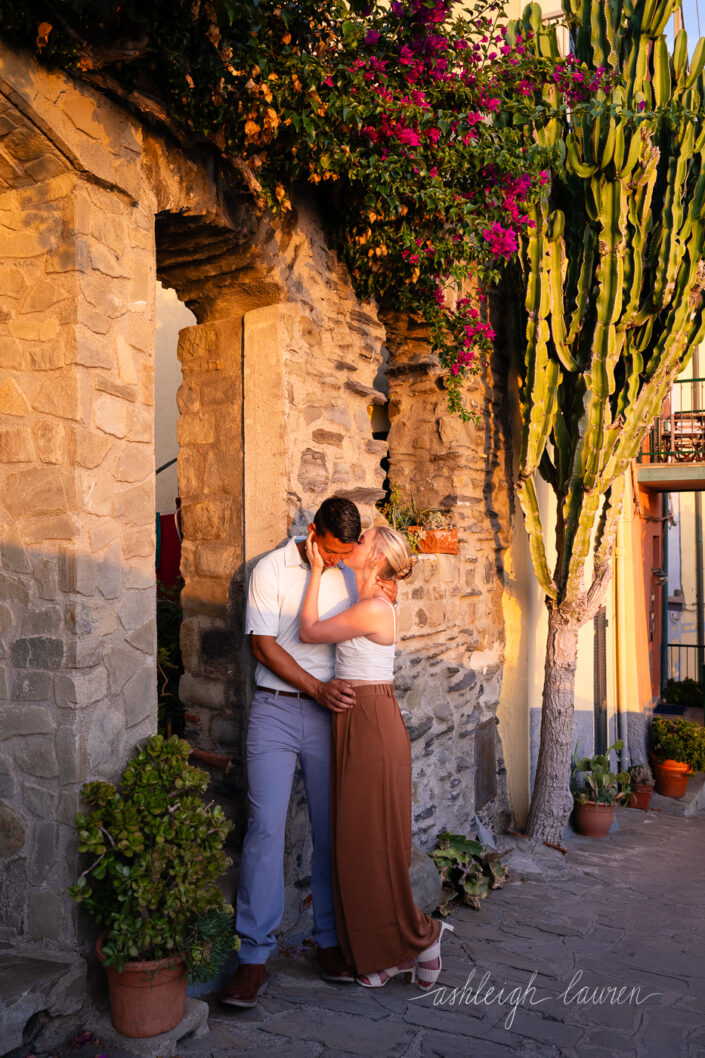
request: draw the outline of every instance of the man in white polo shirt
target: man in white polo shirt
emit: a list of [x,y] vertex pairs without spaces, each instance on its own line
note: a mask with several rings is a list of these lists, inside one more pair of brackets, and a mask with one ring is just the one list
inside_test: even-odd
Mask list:
[[[250,711],[247,739],[247,760],[250,814],[242,855],[237,903],[236,929],[241,941],[240,964],[220,995],[223,1002],[236,1007],[253,1007],[267,980],[265,962],[276,946],[274,931],[280,923],[284,906],[283,861],[286,819],[297,758],[301,761],[313,841],[311,881],[314,918],[313,936],[318,945],[318,959],[324,979],[352,983],[354,975],[344,962],[336,934],[331,873],[329,802],[330,712],[352,708],[355,698],[347,682],[334,678],[334,644],[304,644],[298,639],[299,615],[310,571],[305,556],[305,538],[295,539],[266,555],[255,566],[249,583],[245,631],[251,635],[252,652],[257,662],[255,678],[257,687]],[[339,613],[357,599],[353,573],[338,566],[351,552],[361,533],[360,516],[353,502],[335,496],[323,502],[310,527],[326,567],[321,583],[319,608],[322,619]]]

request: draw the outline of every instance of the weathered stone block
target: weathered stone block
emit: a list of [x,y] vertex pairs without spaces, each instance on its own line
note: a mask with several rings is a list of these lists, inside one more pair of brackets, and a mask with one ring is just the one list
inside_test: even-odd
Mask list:
[[96,601],[86,602],[80,601],[68,608],[66,619],[69,626],[79,635],[83,636],[87,635],[104,636],[113,632],[118,626],[118,618],[114,607],[109,604]]
[[150,716],[156,716],[157,698],[157,684],[156,665],[151,662],[140,668],[132,675],[123,688],[123,695],[126,721],[129,728]]
[[[154,529],[151,525],[149,529],[138,529],[124,532],[122,538],[122,555],[125,560],[137,558],[147,558],[153,562],[155,553],[156,541]],[[130,573],[134,568],[134,564],[130,563]],[[126,587],[135,586],[126,583]]]
[[183,502],[181,510],[181,514],[184,539],[189,540],[215,540],[222,539],[227,540],[232,523],[231,506],[230,502],[214,501],[190,503]]
[[25,841],[26,824],[22,816],[7,804],[0,802],[0,859],[7,859],[16,855],[23,849]]
[[88,469],[93,469],[101,464],[116,442],[101,432],[80,427],[75,431],[75,459],[79,465]]
[[30,413],[30,406],[24,394],[16,382],[10,378],[6,378],[0,385],[0,414],[12,416],[23,417]]
[[50,607],[40,607],[29,609],[24,613],[22,624],[22,632],[26,635],[59,635],[63,622],[63,615],[60,606],[52,606]]
[[36,941],[51,940],[59,940],[63,926],[64,910],[64,899],[62,895],[49,889],[44,889],[37,891],[32,891],[29,896],[28,909],[28,934],[31,939]]
[[125,717],[122,711],[117,711],[112,704],[104,704],[96,709],[92,717],[86,743],[89,773],[109,779],[115,778],[124,763],[125,755]]
[[32,842],[32,849],[29,864],[29,884],[40,885],[47,880],[52,870],[56,868],[56,860],[58,848],[58,836],[56,823],[52,820],[35,824]]
[[19,705],[13,704],[0,706],[0,740],[14,737],[20,735],[47,734],[51,733],[55,730],[56,724],[54,718],[44,707],[28,705]]
[[89,668],[76,672],[69,673],[65,672],[57,673],[54,682],[54,694],[56,703],[59,707],[73,709],[81,708],[101,700],[107,696],[108,682],[107,671],[104,666],[100,665],[93,668]]
[[27,864],[25,858],[15,858],[9,862],[0,864],[0,925],[20,936],[24,934],[25,907],[27,894]]
[[57,515],[75,508],[75,488],[72,476],[68,471],[54,467],[33,467],[9,475],[6,481],[3,496],[3,501],[12,515],[19,518],[30,512],[34,515]]
[[47,419],[43,419],[32,426],[34,438],[41,461],[45,463],[58,464],[68,462],[72,459],[73,429],[63,422]]
[[52,373],[54,377],[42,384],[32,400],[32,406],[37,411],[44,412],[51,416],[72,420],[80,421],[86,408],[86,402],[81,395],[78,378],[72,372],[67,371],[60,373]]
[[28,736],[19,742],[15,751],[15,758],[18,768],[26,774],[37,777],[51,779],[55,778],[59,775],[54,739],[47,736]]
[[130,411],[129,404],[122,399],[108,395],[102,395],[95,400],[94,411],[94,418],[96,427],[106,433],[119,438],[125,437],[128,431],[128,416]]
[[59,782],[62,787],[71,784],[77,784],[87,781],[89,777],[87,755],[85,741],[70,725],[63,725],[56,734],[56,748],[59,771]]
[[23,805],[31,812],[38,817],[46,820],[52,817],[55,811],[56,805],[56,796],[55,791],[44,787],[29,783],[23,783],[22,790]]
[[14,665],[19,668],[51,670],[59,668],[62,664],[64,653],[64,647],[63,640],[50,637],[33,636],[16,639],[11,646],[11,658]]
[[301,455],[297,477],[299,483],[304,490],[316,493],[324,491],[328,488],[330,478],[324,454],[307,447]]
[[46,600],[53,600],[57,598],[59,593],[58,559],[52,558],[38,558],[34,564],[34,574],[38,589],[39,598]]
[[154,518],[154,485],[152,479],[142,484],[119,492],[114,498],[112,510],[113,517],[120,520],[129,525],[144,526],[153,524]]
[[156,619],[151,619],[140,626],[133,632],[126,636],[126,642],[141,652],[151,656],[156,656],[157,636]]
[[200,543],[195,552],[195,567],[198,574],[205,576],[222,577],[230,581],[241,560],[240,552],[234,547],[218,543]]
[[122,550],[119,540],[115,540],[107,548],[97,568],[97,575],[96,586],[105,599],[113,599],[118,597],[122,588],[123,569],[122,564]]
[[13,698],[19,701],[47,701],[51,699],[53,682],[51,672],[45,671],[24,671],[16,674],[12,692]]
[[19,462],[32,462],[35,458],[35,446],[29,426],[17,426],[0,428],[0,457],[6,463]]

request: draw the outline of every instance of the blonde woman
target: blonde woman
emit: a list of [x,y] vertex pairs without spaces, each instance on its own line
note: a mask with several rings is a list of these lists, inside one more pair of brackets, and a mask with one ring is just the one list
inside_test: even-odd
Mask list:
[[345,561],[356,577],[358,602],[328,620],[318,620],[318,596],[324,564],[310,536],[306,544],[311,573],[300,616],[300,639],[309,643],[336,643],[335,675],[353,685],[356,701],[351,710],[331,716],[331,817],[334,890],[338,937],[347,962],[356,969],[358,983],[366,987],[380,987],[398,973],[407,973],[423,988],[432,988],[441,970],[440,944],[443,924],[424,914],[414,903],[409,880],[411,844],[411,759],[409,739],[395,698],[392,683],[396,633],[396,609],[381,589],[378,579],[405,579],[411,573],[414,560],[405,536],[386,527],[367,530]]

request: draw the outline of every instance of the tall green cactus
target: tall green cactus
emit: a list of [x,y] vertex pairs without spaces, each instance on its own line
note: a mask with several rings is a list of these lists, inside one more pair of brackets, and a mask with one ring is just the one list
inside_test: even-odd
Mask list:
[[[686,32],[679,31],[670,56],[663,31],[679,0],[562,0],[578,68],[610,70],[621,83],[598,93],[591,106],[560,116],[546,114],[531,130],[540,142],[556,147],[564,163],[547,200],[536,207],[522,248],[525,352],[520,388],[522,430],[517,494],[524,514],[535,572],[546,596],[549,618],[540,752],[527,829],[532,836],[558,843],[572,803],[568,792],[578,628],[593,616],[608,584],[625,475],[672,386],[705,332],[703,304],[705,237],[705,40],[700,41],[689,64]],[[539,55],[557,55],[556,27],[540,25],[541,9],[533,3],[509,29],[510,41],[520,35]],[[535,484],[537,472],[551,485],[557,499],[556,564],[550,571]],[[547,82],[542,91],[547,105],[558,101],[556,86]]]

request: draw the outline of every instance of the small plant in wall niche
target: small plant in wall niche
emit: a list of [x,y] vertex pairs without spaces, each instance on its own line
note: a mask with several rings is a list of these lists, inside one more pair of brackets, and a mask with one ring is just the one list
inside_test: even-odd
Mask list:
[[500,853],[486,850],[481,842],[455,833],[446,831],[439,835],[438,848],[429,853],[439,871],[443,884],[443,895],[438,907],[441,914],[448,915],[453,902],[457,900],[477,910],[481,908],[481,901],[486,898],[491,890],[503,887],[508,877],[508,868],[501,861]]
[[398,484],[393,484],[387,500],[378,505],[381,512],[392,528],[404,533],[408,540],[413,551],[426,554],[437,553],[458,554],[458,537],[455,522],[450,512],[437,508],[419,508],[411,494],[406,494]]

